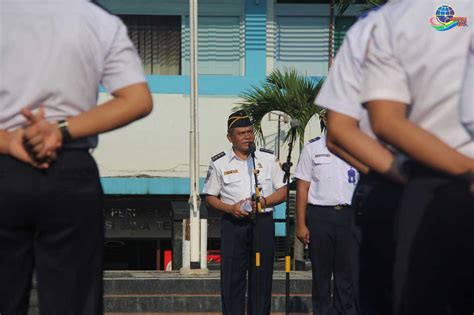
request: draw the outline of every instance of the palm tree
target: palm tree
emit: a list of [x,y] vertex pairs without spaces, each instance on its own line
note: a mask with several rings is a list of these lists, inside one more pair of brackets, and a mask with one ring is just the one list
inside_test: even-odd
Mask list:
[[[365,3],[362,4],[362,8],[361,11],[363,12],[368,11],[374,8],[382,5],[386,3],[388,0],[365,0]],[[352,4],[356,3],[356,0],[339,0],[338,3],[338,15],[342,15],[347,8]]]
[[291,118],[298,121],[299,125],[294,132],[286,135],[284,141],[288,141],[291,136],[293,141],[298,139],[301,150],[304,143],[304,132],[307,125],[311,118],[316,114],[320,116],[324,114],[324,110],[318,106],[314,105],[314,101],[322,85],[323,79],[316,83],[311,78],[299,73],[294,69],[284,69],[286,71],[274,70],[260,86],[255,86],[239,95],[243,100],[234,110],[241,109],[247,112],[253,123],[254,129],[257,137],[257,141],[263,142],[264,138],[261,126],[262,120],[265,115],[273,111],[277,111],[285,113]]
[[[321,117],[325,114],[325,110],[315,105],[314,101],[322,85],[323,79],[316,83],[311,78],[299,73],[294,69],[285,69],[285,71],[276,70],[272,72],[260,86],[254,86],[249,90],[244,92],[240,95],[243,100],[235,110],[241,109],[247,112],[251,119],[257,136],[257,141],[264,141],[263,133],[261,125],[263,119],[265,115],[273,111],[283,112],[291,118],[298,121],[298,126],[285,136],[284,142],[290,139],[294,142],[298,138],[300,153],[303,147],[305,128],[310,120],[314,115],[318,115],[321,123]],[[294,235],[294,266],[298,262],[303,262],[304,247]]]

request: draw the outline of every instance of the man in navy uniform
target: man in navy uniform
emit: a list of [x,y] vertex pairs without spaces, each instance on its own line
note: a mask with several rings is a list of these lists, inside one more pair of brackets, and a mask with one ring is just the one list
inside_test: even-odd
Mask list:
[[[27,314],[33,269],[37,277],[40,314],[103,315],[103,194],[97,166],[89,151],[97,146],[98,134],[120,127],[148,114],[152,108],[152,101],[141,62],[124,25],[118,18],[86,0],[56,1],[52,0],[32,1],[1,0],[0,9],[0,216],[0,314],[5,315]],[[113,98],[96,107],[99,84],[104,86]]]
[[401,1],[389,4],[389,9],[383,11],[372,33],[364,69],[364,82],[361,94],[361,101],[367,104],[373,129],[376,135],[408,156],[410,160],[406,164],[409,178],[404,190],[398,215],[397,246],[395,266],[395,291],[396,315],[427,314],[472,314],[474,307],[474,291],[472,285],[474,281],[474,197],[469,188],[473,181],[474,167],[474,139],[464,127],[459,115],[460,97],[471,37],[474,32],[469,22],[473,19],[472,0],[449,0],[445,1]]
[[[263,211],[255,214],[255,204],[251,199],[255,192],[254,168],[252,158],[249,151],[253,144],[255,137],[250,119],[244,111],[239,111],[229,115],[227,138],[232,145],[232,149],[226,152],[222,152],[212,157],[204,188],[207,204],[213,208],[223,212],[221,223],[221,280],[222,310],[224,315],[245,315],[245,297],[248,271],[248,314],[257,315],[268,315],[271,311],[271,297],[274,251],[275,244],[274,239],[275,230],[273,218],[274,206],[284,201],[286,196],[286,186],[283,180],[284,174],[276,157],[269,150],[263,149],[255,151],[255,167],[258,172],[258,182],[261,186],[261,202]],[[257,280],[255,254],[257,232],[259,239],[260,257],[259,286],[257,288]],[[255,220],[253,216],[258,216],[258,227]]]
[[[350,204],[354,190],[358,180],[358,172],[351,166],[330,152],[326,145],[326,136],[313,138],[304,146],[294,175],[297,180],[296,211],[296,233],[300,241],[309,245],[312,266],[313,284],[312,296],[313,300],[313,315],[329,315],[335,313],[343,315],[357,315],[358,311],[356,294],[357,280],[357,253],[359,234],[354,225],[354,214]],[[332,274],[334,278],[334,296],[332,299],[331,280]]]
[[339,50],[325,82],[315,101],[320,106],[328,109],[328,129],[327,144],[329,149],[360,171],[360,179],[355,190],[352,203],[356,216],[356,224],[361,227],[362,237],[359,254],[359,301],[361,314],[367,315],[392,314],[392,303],[393,264],[395,253],[394,235],[393,235],[396,213],[401,196],[404,179],[398,168],[403,156],[395,154],[396,150],[377,139],[371,128],[367,110],[362,105],[359,100],[360,91],[363,83],[363,66],[371,33],[384,8],[377,8],[361,16],[346,34],[343,44]]

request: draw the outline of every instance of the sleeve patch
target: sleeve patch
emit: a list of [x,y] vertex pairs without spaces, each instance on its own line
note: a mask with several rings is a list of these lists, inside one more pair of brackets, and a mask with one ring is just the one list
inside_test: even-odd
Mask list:
[[221,152],[217,154],[212,157],[211,158],[212,161],[214,162],[223,157],[223,155],[224,157],[226,153],[225,152]]

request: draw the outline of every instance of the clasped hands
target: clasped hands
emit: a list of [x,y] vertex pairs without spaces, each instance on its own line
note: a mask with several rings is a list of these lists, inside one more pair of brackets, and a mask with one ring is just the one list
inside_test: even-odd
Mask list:
[[29,109],[22,109],[21,113],[26,118],[27,122],[23,127],[7,133],[7,154],[21,161],[40,169],[47,169],[56,159],[58,155],[58,151],[62,145],[62,136],[58,126],[54,123],[49,123],[44,116],[44,108],[41,106],[37,113],[33,114]]
[[[230,212],[229,212],[233,217],[238,218],[243,218],[247,217],[251,214],[257,212],[257,208],[256,201],[250,198],[246,199],[241,200],[233,205]],[[244,203],[249,202],[251,203],[252,211],[247,211],[243,210],[244,204]],[[261,197],[260,200],[262,207],[266,207],[266,198]]]

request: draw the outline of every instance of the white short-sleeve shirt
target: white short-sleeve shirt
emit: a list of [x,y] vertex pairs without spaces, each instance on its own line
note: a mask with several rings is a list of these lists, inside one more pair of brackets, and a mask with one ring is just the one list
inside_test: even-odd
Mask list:
[[[463,126],[459,118],[459,108],[461,85],[466,64],[466,59],[474,16],[472,8],[472,0],[453,0],[437,1],[402,1],[388,5],[382,12],[373,31],[364,68],[364,82],[361,94],[361,102],[376,100],[388,100],[408,104],[408,119],[436,136],[444,142],[468,157],[474,157],[474,141]],[[446,21],[458,22],[457,26],[450,28],[453,24],[443,26],[438,20],[436,15],[443,6],[449,6],[448,12],[454,12],[454,16],[440,17]],[[460,26],[467,22],[467,26]]]
[[[40,0],[32,1],[2,0],[0,9],[0,129],[11,130],[22,127],[25,121],[19,111],[24,107],[35,110],[42,104],[45,108],[45,116],[48,121],[55,121],[87,111],[97,104],[99,83],[103,85],[110,93],[132,84],[146,81],[141,62],[121,20],[86,0]],[[90,139],[89,146],[95,146],[98,142],[95,137]]]
[[301,154],[299,160],[294,176],[298,179],[310,182],[308,197],[308,203],[321,206],[332,206],[342,204],[351,204],[352,196],[359,177],[358,172],[352,167],[329,151],[326,145],[326,136],[313,138],[305,145]]
[[472,37],[471,35],[471,41],[470,50],[468,56],[468,60],[463,83],[461,98],[460,111],[461,120],[464,125],[469,132],[472,138],[474,135],[474,96],[473,92],[474,88],[474,32]]
[[[240,201],[251,197],[255,192],[255,181],[253,173],[253,162],[250,156],[246,160],[242,160],[237,157],[233,150],[215,156],[211,161],[205,182],[203,193],[219,197],[221,201],[227,204],[232,205]],[[258,150],[255,153],[255,167],[258,171],[258,181],[261,186],[262,196],[265,197],[270,195],[275,191],[284,186],[284,173],[276,157],[271,153]],[[264,212],[274,211],[274,207],[267,207]]]
[[363,77],[363,65],[371,32],[379,16],[379,11],[372,11],[366,16],[360,19],[349,29],[330,69],[329,74],[315,100],[315,104],[328,109],[348,116],[358,120],[360,129],[374,139],[376,138],[371,128],[367,110],[360,103],[360,93]]

